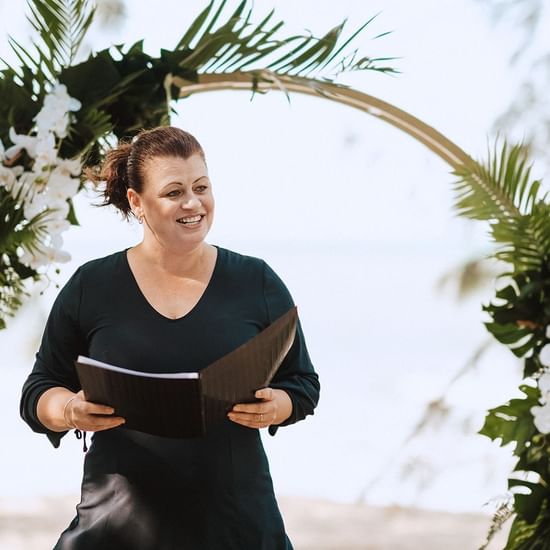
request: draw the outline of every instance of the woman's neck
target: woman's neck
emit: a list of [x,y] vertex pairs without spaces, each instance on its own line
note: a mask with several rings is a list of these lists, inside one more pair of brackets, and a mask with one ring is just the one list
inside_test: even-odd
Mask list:
[[209,262],[212,253],[215,253],[212,246],[203,241],[193,248],[180,250],[169,249],[161,246],[157,243],[151,243],[144,240],[133,248],[131,253],[141,261],[146,262],[149,268],[156,269],[166,274],[181,277],[189,277],[202,271]]

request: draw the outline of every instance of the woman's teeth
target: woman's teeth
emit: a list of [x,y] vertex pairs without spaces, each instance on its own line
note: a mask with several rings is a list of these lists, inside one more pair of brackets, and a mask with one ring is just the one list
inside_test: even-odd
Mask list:
[[203,216],[199,215],[196,216],[187,218],[182,218],[176,221],[179,223],[186,224],[196,224],[200,222]]

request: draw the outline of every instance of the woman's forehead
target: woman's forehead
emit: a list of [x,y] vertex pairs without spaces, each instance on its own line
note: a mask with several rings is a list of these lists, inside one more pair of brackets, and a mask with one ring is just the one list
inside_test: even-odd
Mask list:
[[198,153],[187,158],[177,157],[154,157],[149,159],[145,162],[144,169],[145,179],[154,182],[161,184],[165,184],[167,179],[172,179],[181,183],[192,183],[199,177],[208,175],[206,166],[203,159]]

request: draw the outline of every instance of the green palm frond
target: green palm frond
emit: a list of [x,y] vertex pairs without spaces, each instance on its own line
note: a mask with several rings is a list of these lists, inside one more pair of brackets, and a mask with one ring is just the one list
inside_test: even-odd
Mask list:
[[489,158],[486,165],[476,163],[455,171],[459,179],[455,184],[455,190],[458,196],[456,207],[460,215],[479,220],[500,220],[529,213],[535,202],[539,199],[540,181],[530,179],[531,167],[527,162],[527,154],[522,145],[516,145],[509,147],[505,141],[499,153],[497,143],[493,151],[488,153]]
[[473,163],[454,172],[459,179],[453,186],[457,195],[455,207],[459,215],[479,220],[489,221],[491,225],[491,234],[496,243],[502,245],[496,253],[495,257],[512,265],[514,273],[539,269],[541,265],[550,255],[550,206],[545,203],[547,194],[541,194],[541,181],[531,179],[531,165],[528,164],[526,150],[520,145],[509,146],[504,142],[499,152],[497,143],[486,164]]
[[26,190],[21,187],[14,198],[5,188],[0,188],[0,235],[0,329],[5,329],[7,318],[14,315],[23,303],[24,297],[28,295],[25,289],[25,280],[38,274],[35,270],[19,262],[18,255],[18,249],[23,246],[32,251],[38,241],[45,237],[46,233],[42,223],[48,212],[40,213],[31,220],[25,220],[21,203],[23,194]]
[[[224,22],[219,23],[223,11],[226,5],[226,0],[219,2],[212,0],[193,22],[175,48],[179,50],[186,50],[190,53],[180,63],[183,68],[200,73],[220,73],[235,72],[260,68],[257,64],[261,62],[263,68],[278,74],[307,77],[327,71],[332,76],[345,70],[373,70],[385,72],[397,72],[395,69],[378,65],[378,61],[387,61],[395,58],[373,58],[363,57],[357,60],[357,49],[346,54],[345,50],[350,44],[375,18],[371,18],[342,43],[341,36],[346,21],[333,28],[320,38],[310,35],[297,35],[275,40],[274,35],[284,27],[283,21],[273,22],[274,11],[269,12],[260,23],[254,26],[250,21],[253,8],[247,8],[249,0],[242,0],[235,9]],[[388,33],[380,33],[379,37]]]
[[515,273],[540,269],[543,263],[548,261],[550,254],[550,205],[546,205],[541,201],[534,206],[531,214],[509,219],[492,224],[491,229],[492,235],[495,241],[503,245],[495,254],[496,258],[512,265]]
[[89,0],[26,0],[30,13],[27,19],[35,30],[39,39],[32,42],[33,49],[26,49],[13,38],[9,36],[9,44],[22,65],[31,69],[42,88],[45,81],[53,82],[61,69],[71,65],[75,59],[83,39],[92,22],[95,11],[94,7]]

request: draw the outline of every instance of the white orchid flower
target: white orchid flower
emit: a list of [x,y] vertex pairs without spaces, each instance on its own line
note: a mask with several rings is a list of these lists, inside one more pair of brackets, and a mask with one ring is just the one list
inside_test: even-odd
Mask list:
[[33,167],[33,171],[39,174],[46,169],[56,165],[58,161],[57,152],[54,134],[50,133],[43,136],[39,135],[36,143],[35,152],[36,152],[35,161]]
[[66,137],[68,128],[70,121],[68,113],[61,109],[42,109],[35,117],[37,136],[44,136],[55,133],[60,138]]
[[25,248],[23,252],[19,257],[19,261],[23,264],[28,266],[34,269],[38,269],[37,268],[34,264],[35,255]]
[[550,401],[550,371],[546,371],[538,378],[538,386],[541,392],[541,398],[543,402]]
[[5,152],[5,158],[10,159],[17,155],[24,148],[32,159],[36,156],[36,148],[38,140],[36,136],[20,135],[16,133],[12,126],[9,131],[9,136],[13,146],[9,147]]
[[0,140],[0,163],[2,163],[5,159],[5,148],[2,142],[2,140]]
[[63,238],[60,234],[56,234],[54,235],[50,235],[50,246],[55,249],[60,251],[63,245]]
[[58,83],[53,87],[52,92],[45,96],[43,106],[39,113],[34,118],[38,135],[45,135],[52,132],[61,138],[66,137],[70,119],[69,112],[81,109],[81,103],[68,95],[66,86]]
[[550,367],[550,343],[544,346],[540,351],[539,355],[539,359],[542,365],[546,367]]
[[29,221],[46,209],[47,205],[43,199],[42,200],[41,194],[35,194],[31,200],[25,201],[23,210],[25,218]]
[[550,403],[547,403],[541,406],[535,406],[531,408],[531,412],[534,418],[534,423],[539,432],[543,434],[547,434],[550,433]]
[[[36,176],[33,172],[23,172],[22,167],[16,167],[19,168],[15,173],[17,176],[12,182],[11,186],[7,188],[13,198],[17,200],[25,200],[25,199],[32,188],[33,187]],[[11,171],[14,171],[15,166]]]
[[59,263],[63,263],[70,260],[70,255],[66,252],[54,249],[50,247],[43,247],[38,250],[35,250],[31,252],[25,249],[23,253],[19,258],[20,262],[36,270],[37,270],[41,267],[46,266],[54,262]]
[[66,199],[59,199],[61,198],[52,199],[51,196],[48,196],[47,201],[48,209],[54,212],[55,216],[62,218],[66,218],[69,213],[70,208],[68,203]]
[[66,86],[64,84],[56,83],[53,88],[51,95],[56,98],[57,101],[63,105],[66,111],[78,111],[82,105],[80,101],[72,97],[68,94]]
[[49,176],[48,185],[48,192],[53,200],[65,200],[74,196],[78,191],[80,184],[80,180],[58,172],[54,170]]
[[20,166],[9,168],[4,166],[0,164],[0,187],[5,187],[8,192],[10,192],[16,183],[18,176],[22,174],[23,168]]
[[51,236],[58,235],[70,228],[70,223],[64,218],[59,217],[58,212],[53,212],[46,217],[43,222],[47,232]]
[[46,257],[48,263],[65,263],[70,261],[71,257],[68,252],[51,247],[46,247],[43,252]]
[[70,176],[80,176],[82,170],[82,166],[80,158],[75,159],[58,159],[56,169],[55,167],[54,173],[59,173],[63,175]]

